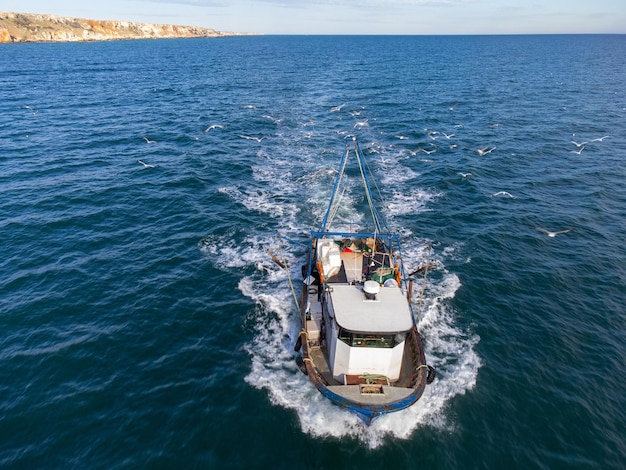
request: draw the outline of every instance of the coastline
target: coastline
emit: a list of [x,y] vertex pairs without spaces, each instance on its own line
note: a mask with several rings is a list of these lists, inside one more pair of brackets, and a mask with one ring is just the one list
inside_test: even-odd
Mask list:
[[0,12],[0,43],[49,42],[77,42],[146,39],[181,38],[213,38],[231,36],[256,35],[252,33],[220,32],[210,28],[165,24],[139,23],[135,22],[111,20],[98,20],[67,17],[45,14],[33,14],[9,12]]

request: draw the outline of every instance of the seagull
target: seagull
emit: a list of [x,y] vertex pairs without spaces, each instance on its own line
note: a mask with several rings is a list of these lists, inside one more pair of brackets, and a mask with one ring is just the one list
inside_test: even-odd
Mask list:
[[278,125],[282,120],[283,119],[274,118],[273,116],[267,115],[263,115],[260,117],[271,120],[274,124]]
[[463,179],[467,178],[473,174],[469,173],[461,173],[463,172],[459,173],[459,174]]
[[212,130],[217,128],[222,129],[224,128],[224,126],[219,124],[214,124],[208,127],[204,130],[204,133],[206,133]]
[[341,111],[341,109],[347,104],[345,103],[342,104],[338,106],[335,106],[331,108],[330,109],[331,112],[336,112]]
[[477,153],[481,156],[483,156],[490,153],[496,149],[496,147],[491,148],[485,147],[483,148],[477,149]]
[[453,134],[447,134],[444,132],[443,134],[446,139],[450,139],[451,137],[455,136],[454,132]]
[[429,155],[437,151],[437,149],[435,148],[429,151],[421,147],[420,147],[414,151],[409,150],[410,154],[414,156],[418,154],[419,152],[423,152],[429,154]]
[[252,140],[255,140],[260,143],[265,137],[266,136],[260,137],[248,136],[244,135],[240,135],[241,138]]
[[365,121],[360,121],[356,122],[354,126],[353,125],[353,129],[357,127],[362,127],[369,126],[368,121],[369,120],[363,120]]
[[585,148],[583,145],[578,151],[576,151],[572,150],[571,153],[576,153],[574,154],[580,155]]
[[559,234],[562,234],[571,232],[575,229],[571,228],[565,230],[557,231],[550,231],[544,228],[534,225],[533,227],[542,232],[546,234],[550,237],[554,237]]
[[589,142],[584,141],[586,142],[578,143],[572,140],[571,143],[575,144],[576,146],[580,148],[582,146],[583,146]]
[[492,193],[492,197],[501,196],[507,196],[511,198],[517,198],[508,192],[504,191],[501,191],[493,194]]
[[137,160],[138,162],[144,166],[144,168],[154,168],[154,166],[149,164],[144,163],[142,160]]
[[490,125],[489,124],[489,128],[492,128],[501,127],[504,125],[500,123],[495,123]]
[[592,139],[591,142],[593,142],[597,141],[602,142],[604,139],[609,137],[609,135],[605,135],[607,136],[604,136],[600,138]]
[[152,143],[156,143],[156,141],[150,140],[146,137],[143,137],[143,138],[146,142],[146,143],[150,144]]

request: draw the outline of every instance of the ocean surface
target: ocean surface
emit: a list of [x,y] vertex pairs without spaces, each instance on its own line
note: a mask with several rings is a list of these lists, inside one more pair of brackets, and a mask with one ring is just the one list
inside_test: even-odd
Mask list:
[[[0,48],[0,468],[623,468],[626,454],[626,36],[571,36],[370,37],[274,36],[56,44],[1,44]],[[422,242],[431,243],[433,267],[420,304],[416,288],[413,300],[428,359],[439,373],[418,403],[407,410],[382,417],[367,429],[355,415],[328,403],[296,368],[293,348],[299,321],[285,272],[272,262],[265,250],[287,257],[297,278],[303,249],[277,238],[277,234],[295,238],[319,226],[345,144],[354,135],[360,142],[384,198],[388,223],[403,236],[407,266],[423,263]],[[551,237],[536,227],[571,231]]]

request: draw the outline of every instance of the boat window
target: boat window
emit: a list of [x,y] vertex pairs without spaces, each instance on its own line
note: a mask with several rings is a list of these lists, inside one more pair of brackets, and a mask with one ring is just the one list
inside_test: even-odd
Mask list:
[[356,333],[340,328],[338,337],[343,342],[352,347],[390,348],[392,348],[404,341],[406,333],[388,334]]

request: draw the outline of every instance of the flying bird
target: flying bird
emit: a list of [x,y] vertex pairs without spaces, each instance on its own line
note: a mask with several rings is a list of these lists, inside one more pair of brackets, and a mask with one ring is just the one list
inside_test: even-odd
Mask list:
[[597,141],[602,142],[604,139],[609,137],[609,135],[605,135],[607,136],[604,136],[600,138],[592,139],[591,142],[593,142]]
[[157,142],[152,140],[151,140],[146,137],[143,137],[143,139],[149,144]]
[[266,136],[261,137],[249,136],[244,135],[240,135],[241,138],[252,140],[255,140],[260,143],[265,137]]
[[274,118],[273,116],[267,115],[262,115],[261,117],[272,121],[275,124],[279,124],[282,120],[283,119]]
[[554,237],[559,234],[562,234],[571,232],[575,229],[571,228],[565,230],[557,231],[551,231],[541,227],[534,225],[533,227],[542,232],[546,234],[550,237]]
[[501,191],[493,194],[492,193],[492,197],[503,196],[507,196],[511,198],[517,198],[508,192],[504,191]]
[[574,151],[576,150],[572,150],[571,153],[576,153],[574,154],[580,155],[585,148],[585,146],[583,146],[578,149],[580,150]]
[[419,152],[423,152],[429,155],[436,152],[437,150],[438,149],[434,148],[431,150],[427,150],[421,147],[420,147],[413,151],[409,150],[410,154],[414,156],[418,154]]
[[206,133],[212,130],[217,128],[222,129],[224,128],[224,126],[219,124],[214,124],[208,127],[204,130],[204,133]]
[[496,147],[488,148],[490,147],[486,147],[478,149],[477,148],[477,153],[481,156],[483,156],[492,152],[496,149]]
[[154,166],[149,164],[144,163],[142,160],[136,160],[141,164],[142,164],[144,168],[154,168]]
[[581,148],[579,147],[583,146],[589,142],[584,141],[586,142],[579,143],[572,140],[571,143],[572,143],[578,147]]

